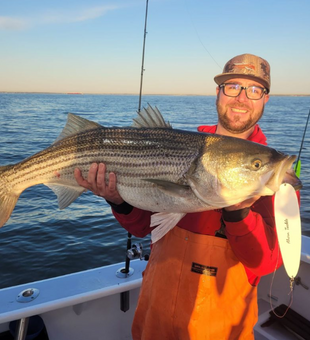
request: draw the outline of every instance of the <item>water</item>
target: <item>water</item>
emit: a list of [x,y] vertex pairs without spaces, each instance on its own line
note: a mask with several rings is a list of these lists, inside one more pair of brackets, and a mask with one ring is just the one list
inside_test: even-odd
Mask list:
[[[10,219],[0,230],[0,269],[1,277],[0,288],[52,277],[118,262],[125,260],[127,233],[114,219],[106,202],[89,193],[84,194],[70,206],[62,211],[58,209],[56,197],[47,187],[40,185],[28,189],[22,194]],[[3,165],[17,162],[49,146],[58,136],[65,124],[68,112],[75,113],[106,126],[120,126],[131,125],[131,119],[135,116],[138,103],[138,96],[102,95],[17,94],[0,94],[0,164]],[[280,97],[271,97],[260,124],[268,139],[269,145],[281,151],[293,154],[298,153],[310,105],[310,97]],[[215,97],[193,96],[145,96],[142,103],[145,107],[147,103],[158,106],[165,118],[171,122],[174,127],[195,131],[198,125],[216,123]],[[301,193],[302,233],[310,235],[310,161],[309,132],[306,136],[302,153],[302,179],[304,187]],[[149,251],[149,237],[142,241],[145,251]],[[140,239],[133,238],[133,242],[140,242]]]

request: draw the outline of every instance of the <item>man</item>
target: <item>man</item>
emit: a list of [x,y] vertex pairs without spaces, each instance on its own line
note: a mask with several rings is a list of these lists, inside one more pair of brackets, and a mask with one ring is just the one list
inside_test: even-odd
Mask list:
[[[224,209],[187,214],[173,229],[152,246],[151,255],[145,273],[132,329],[133,340],[151,340],[254,339],[253,328],[257,320],[257,306],[256,287],[260,277],[274,271],[282,262],[275,229],[273,206],[274,197],[256,197]],[[218,124],[214,126],[201,126],[197,129],[202,132],[222,134],[250,140],[262,144],[266,144],[266,138],[257,124],[263,113],[265,105],[269,99],[270,83],[270,66],[266,60],[250,54],[244,54],[233,58],[225,65],[223,72],[215,77],[217,98]],[[80,171],[76,169],[75,176],[78,183],[108,201],[116,218],[124,228],[136,236],[143,237],[151,232],[150,221],[151,212],[140,210],[123,201],[116,188],[116,174],[110,172],[108,183],[104,181],[105,171],[105,164],[92,164],[87,179],[82,178]]]

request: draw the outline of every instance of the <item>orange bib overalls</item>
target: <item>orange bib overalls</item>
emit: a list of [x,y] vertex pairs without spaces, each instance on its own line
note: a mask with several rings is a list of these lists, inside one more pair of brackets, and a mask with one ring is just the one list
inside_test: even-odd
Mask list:
[[149,262],[145,271],[137,309],[132,328],[133,340],[195,340],[254,339],[253,328],[257,320],[257,288],[250,285],[243,266],[237,259],[231,249],[229,243],[226,239],[206,235],[196,234],[176,226],[160,240],[153,245]]

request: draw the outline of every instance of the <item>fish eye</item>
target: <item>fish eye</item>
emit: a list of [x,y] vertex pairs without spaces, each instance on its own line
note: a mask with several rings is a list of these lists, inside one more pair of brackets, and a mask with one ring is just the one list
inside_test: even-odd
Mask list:
[[252,161],[252,167],[254,170],[258,170],[260,169],[262,165],[262,161],[260,159],[256,159]]

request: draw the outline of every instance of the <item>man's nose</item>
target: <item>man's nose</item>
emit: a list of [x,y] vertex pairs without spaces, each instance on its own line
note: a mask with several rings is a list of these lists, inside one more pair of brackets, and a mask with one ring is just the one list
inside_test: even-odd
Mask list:
[[243,102],[248,100],[247,96],[246,95],[246,91],[243,87],[240,93],[237,97],[237,99],[239,102]]

